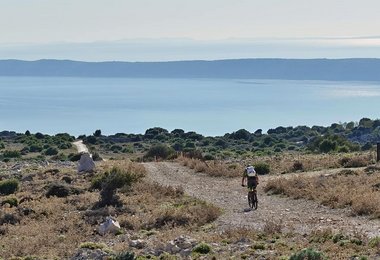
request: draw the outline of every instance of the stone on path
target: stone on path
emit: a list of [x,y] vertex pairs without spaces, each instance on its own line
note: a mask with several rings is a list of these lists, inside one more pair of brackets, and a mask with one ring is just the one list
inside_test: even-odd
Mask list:
[[90,172],[94,171],[95,167],[95,164],[92,158],[89,153],[86,153],[82,154],[78,164],[78,172]]

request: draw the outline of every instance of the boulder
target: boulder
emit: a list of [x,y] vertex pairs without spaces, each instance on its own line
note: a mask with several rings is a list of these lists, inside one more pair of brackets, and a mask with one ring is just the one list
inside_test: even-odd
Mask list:
[[83,153],[78,163],[78,172],[93,172],[95,168],[95,164],[90,154],[88,153]]
[[100,235],[104,235],[107,233],[113,233],[113,234],[117,233],[120,229],[121,228],[119,222],[115,220],[110,217],[107,217],[105,222],[99,225],[98,231]]

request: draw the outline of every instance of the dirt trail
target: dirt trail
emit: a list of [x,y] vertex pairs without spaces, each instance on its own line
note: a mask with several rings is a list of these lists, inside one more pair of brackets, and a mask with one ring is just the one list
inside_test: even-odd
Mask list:
[[[308,233],[314,229],[330,228],[350,233],[359,232],[371,237],[376,236],[380,236],[380,220],[371,220],[366,217],[351,217],[348,209],[332,209],[320,205],[312,201],[300,200],[294,200],[280,196],[269,196],[264,193],[263,187],[271,176],[261,176],[258,191],[259,206],[258,210],[245,212],[247,208],[246,189],[241,186],[241,178],[220,178],[210,177],[201,173],[196,173],[192,170],[182,166],[177,163],[162,162],[160,163],[146,163],[144,164],[148,172],[148,178],[163,185],[178,186],[182,186],[187,194],[215,204],[223,208],[224,214],[215,222],[220,229],[235,227],[246,227],[262,229],[267,221],[281,221],[285,230],[294,231],[301,234]],[[326,175],[329,171],[314,172],[310,174],[325,173]]]
[[86,145],[82,143],[84,142],[81,140],[79,140],[72,143],[77,147],[78,153],[89,153],[89,151]]

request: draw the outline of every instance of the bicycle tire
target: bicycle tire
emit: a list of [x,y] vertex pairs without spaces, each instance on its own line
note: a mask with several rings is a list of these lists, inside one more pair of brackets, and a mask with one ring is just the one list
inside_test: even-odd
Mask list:
[[254,208],[255,204],[254,203],[254,192],[250,191],[249,193],[248,191],[248,203],[250,208]]
[[256,192],[253,193],[252,203],[253,207],[251,207],[257,209],[258,207],[258,201]]

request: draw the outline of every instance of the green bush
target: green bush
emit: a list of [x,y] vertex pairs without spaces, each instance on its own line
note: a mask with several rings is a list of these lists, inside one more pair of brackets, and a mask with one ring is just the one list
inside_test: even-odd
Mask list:
[[335,150],[337,146],[336,142],[329,140],[325,140],[320,143],[319,150],[323,153],[327,153]]
[[98,204],[100,207],[108,205],[117,205],[119,202],[115,196],[116,190],[125,186],[131,186],[135,182],[141,177],[128,170],[127,171],[123,169],[117,167],[113,167],[110,172],[105,172],[102,176],[98,176],[94,179],[92,184],[92,188],[97,188],[101,187],[100,196],[101,198]]
[[51,155],[49,156],[53,155],[57,155],[58,153],[59,152],[57,148],[53,147],[48,147],[44,152],[45,155]]
[[41,133],[37,132],[35,135],[36,138],[39,139],[44,139],[45,136]]
[[21,156],[21,152],[17,150],[5,150],[3,153],[3,157],[6,158],[20,158]]
[[43,149],[43,147],[39,144],[31,144],[28,148],[29,152],[41,152]]
[[198,244],[195,248],[194,246],[193,252],[196,253],[203,254],[207,254],[211,252],[211,248],[208,244],[204,243],[202,243]]
[[55,196],[58,197],[66,197],[72,194],[80,194],[81,192],[79,189],[72,187],[62,183],[53,183],[47,186],[46,198],[47,197]]
[[213,155],[209,154],[205,154],[203,157],[203,159],[207,161],[208,160],[215,160],[215,157]]
[[63,142],[65,143],[60,143],[58,146],[59,149],[70,149],[72,146],[72,144],[68,142]]
[[150,148],[146,154],[145,154],[144,158],[158,158],[165,159],[172,158],[175,154],[175,150],[172,148],[162,144],[158,144]]
[[10,179],[8,180],[0,181],[0,194],[3,195],[7,195],[15,193],[18,190],[19,186],[19,181],[16,179]]
[[101,135],[101,130],[99,129],[97,130],[92,134],[96,137],[100,137]]
[[376,236],[376,237],[371,238],[368,243],[369,246],[373,248],[378,247],[380,247],[380,237]]
[[1,202],[1,205],[4,205],[8,203],[10,206],[11,207],[16,207],[18,206],[18,202],[17,198],[11,197],[13,198],[8,198]]
[[75,153],[71,153],[68,155],[68,159],[73,162],[79,161],[81,157],[81,154],[79,153],[73,154]]
[[124,252],[121,252],[115,255],[112,259],[113,260],[135,260],[136,258],[134,253],[133,252],[129,252],[128,251]]
[[320,260],[325,259],[324,255],[322,253],[310,248],[309,248],[301,250],[301,251],[294,254],[288,259],[290,260]]
[[270,166],[266,163],[258,162],[253,165],[257,174],[262,175],[269,174],[270,172]]

